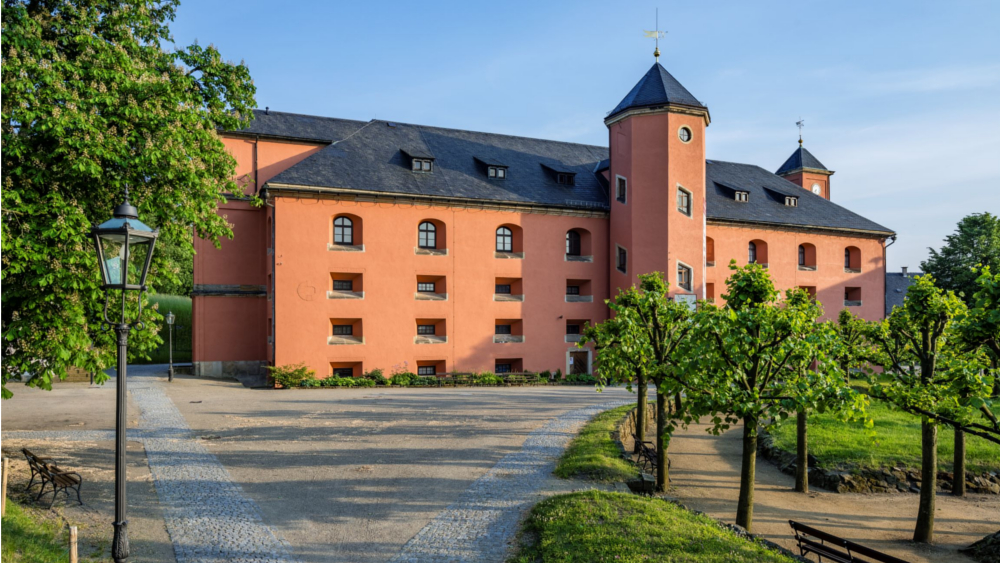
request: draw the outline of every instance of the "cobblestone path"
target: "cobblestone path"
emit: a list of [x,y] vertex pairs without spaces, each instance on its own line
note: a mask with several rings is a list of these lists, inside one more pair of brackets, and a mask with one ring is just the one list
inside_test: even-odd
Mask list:
[[617,401],[569,411],[529,434],[520,451],[507,455],[463,493],[460,499],[436,517],[407,542],[391,563],[484,562],[503,562],[508,555],[522,516],[538,499],[555,466],[556,461],[580,427],[600,412],[629,402]]

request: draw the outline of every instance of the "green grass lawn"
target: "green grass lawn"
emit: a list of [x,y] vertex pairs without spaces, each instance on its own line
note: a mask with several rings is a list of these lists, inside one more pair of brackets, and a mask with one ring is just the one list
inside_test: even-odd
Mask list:
[[[921,447],[920,419],[879,401],[873,401],[867,413],[874,421],[875,437],[871,437],[860,422],[843,423],[830,414],[814,414],[809,417],[808,430],[808,444],[810,452],[827,468],[845,464],[868,467],[887,467],[900,465],[910,468],[920,467]],[[1000,446],[977,437],[966,435],[967,470],[971,472],[996,471],[1000,468]],[[951,427],[940,426],[938,434],[939,470],[951,471],[954,452],[954,435]],[[794,452],[796,448],[796,421],[792,418],[776,426],[772,431],[776,445],[787,451]]]
[[560,459],[555,470],[556,475],[563,478],[575,478],[606,482],[620,482],[637,477],[638,471],[634,464],[622,459],[619,449],[609,434],[615,430],[617,424],[636,404],[622,406],[599,414],[592,420],[587,423],[566,449]]
[[37,521],[16,502],[8,498],[5,514],[2,520],[2,550],[2,563],[49,563],[68,560],[68,533],[57,521]]
[[[158,312],[165,316],[168,311],[172,311],[176,317],[174,333],[174,362],[186,363],[192,360],[191,328],[192,324],[192,301],[190,297],[164,294],[155,294],[148,297],[151,304],[158,304]],[[169,358],[169,341],[168,328],[164,320],[160,333],[163,343],[155,350],[151,351],[149,360],[139,360],[135,363],[148,363],[152,364],[167,363]]]
[[587,491],[551,497],[535,506],[523,525],[521,535],[522,545],[510,563],[600,562],[606,561],[619,563],[653,561],[712,563],[769,562],[792,563],[791,558],[740,537],[721,527],[709,517],[695,514],[663,500],[627,494]]

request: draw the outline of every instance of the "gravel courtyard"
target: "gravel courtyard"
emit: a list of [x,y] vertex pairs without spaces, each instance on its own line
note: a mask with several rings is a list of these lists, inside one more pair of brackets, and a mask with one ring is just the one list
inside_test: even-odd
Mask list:
[[[130,441],[136,442],[133,456],[144,452],[164,514],[148,514],[157,503],[146,503],[132,508],[132,518],[144,524],[133,531],[138,549],[145,534],[161,548],[167,532],[177,551],[177,561],[248,561],[355,562],[475,559],[502,548],[516,524],[509,517],[541,488],[552,489],[549,462],[585,420],[606,406],[631,397],[622,389],[609,389],[599,394],[591,387],[522,387],[506,388],[250,390],[235,382],[179,377],[169,386],[157,368],[134,367],[130,373]],[[114,428],[113,380],[98,390],[85,383],[57,383],[52,394],[14,386],[15,399],[4,402],[2,416],[4,454],[16,458],[24,444],[43,455],[53,448],[95,488],[84,486],[84,499],[111,484],[113,455],[106,433]],[[451,542],[467,551],[437,548]],[[158,548],[155,561],[172,560]],[[164,526],[149,525],[163,517]]]

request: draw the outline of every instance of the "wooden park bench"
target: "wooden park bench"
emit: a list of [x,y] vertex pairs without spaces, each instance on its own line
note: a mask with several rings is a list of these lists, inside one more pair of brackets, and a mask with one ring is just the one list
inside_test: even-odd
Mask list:
[[657,453],[653,442],[645,441],[637,444],[637,463],[646,473],[653,474],[657,468]]
[[69,499],[69,492],[70,488],[76,492],[79,504],[83,505],[81,497],[80,490],[82,483],[82,478],[77,472],[64,471],[52,463],[50,459],[37,456],[25,448],[21,451],[25,455],[32,472],[32,476],[27,489],[33,486],[35,477],[40,477],[41,487],[35,501],[39,501],[46,492],[46,487],[51,485],[52,499],[48,507],[51,508],[59,492],[64,492]]
[[908,563],[906,561],[822,531],[812,527],[789,520],[790,525],[794,532],[800,551],[800,555],[804,557],[808,553],[813,553],[819,557],[820,562],[826,560],[839,563]]

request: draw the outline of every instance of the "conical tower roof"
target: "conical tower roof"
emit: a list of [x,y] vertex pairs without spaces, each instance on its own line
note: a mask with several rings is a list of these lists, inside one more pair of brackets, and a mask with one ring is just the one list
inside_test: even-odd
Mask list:
[[624,99],[608,114],[609,118],[630,109],[671,104],[705,108],[706,106],[699,101],[665,69],[662,65],[657,62],[652,67],[632,89]]
[[785,175],[803,169],[808,169],[824,171],[830,172],[821,162],[806,149],[800,145],[776,172],[775,175]]

